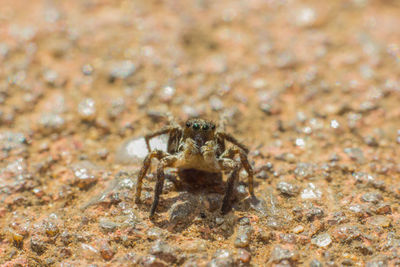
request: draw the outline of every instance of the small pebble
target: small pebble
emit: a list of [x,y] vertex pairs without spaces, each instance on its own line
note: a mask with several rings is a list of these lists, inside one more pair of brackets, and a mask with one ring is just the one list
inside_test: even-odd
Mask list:
[[292,232],[296,234],[302,233],[304,231],[304,227],[301,225],[299,225],[292,229]]
[[115,252],[109,245],[107,242],[102,242],[102,244],[100,246],[100,250],[99,250],[101,255],[103,259],[107,261],[111,260],[114,256]]
[[365,159],[363,151],[359,148],[345,148],[344,151],[350,158],[351,159],[361,164],[365,162]]
[[379,193],[366,193],[361,196],[361,200],[365,202],[368,202],[376,204],[382,200],[383,198],[381,194]]
[[222,100],[218,97],[216,96],[212,96],[209,101],[210,103],[211,108],[216,111],[218,111],[222,109],[224,105],[223,104]]
[[46,251],[47,247],[42,237],[41,237],[37,235],[34,235],[31,237],[30,244],[31,249],[39,255],[43,254]]
[[293,250],[286,249],[278,245],[275,245],[271,253],[270,260],[275,263],[279,263],[284,260],[292,261],[292,262],[297,260],[298,259],[298,255],[297,251]]
[[79,103],[78,108],[78,112],[82,120],[92,120],[94,119],[96,115],[96,111],[95,102],[92,98],[87,98],[85,99]]
[[65,120],[64,119],[61,115],[53,113],[45,113],[44,115],[43,113],[39,119],[40,130],[44,133],[47,134],[60,131],[64,128],[65,124]]
[[311,239],[311,243],[318,246],[319,247],[325,248],[329,246],[332,242],[332,240],[331,236],[327,233],[323,233],[316,236]]
[[223,224],[224,222],[224,218],[220,217],[217,217],[216,219],[216,223],[219,225]]
[[44,224],[45,231],[48,236],[53,237],[58,234],[59,230],[59,229],[56,223],[55,223],[51,221],[46,221]]
[[296,176],[297,177],[301,179],[305,178],[309,178],[314,175],[315,171],[315,167],[313,164],[309,163],[298,163],[294,172]]
[[98,167],[92,163],[88,161],[81,161],[81,162],[74,164],[72,167],[75,178],[74,183],[75,184],[81,189],[86,189],[90,187],[92,185],[97,182],[98,178]]
[[152,246],[149,252],[151,254],[155,256],[159,259],[165,262],[170,263],[176,262],[178,253],[177,249],[172,247],[167,243],[163,241],[159,240]]
[[230,267],[234,265],[233,254],[230,250],[222,249],[218,249],[214,254],[211,261],[207,264],[207,267]]
[[380,203],[382,204],[378,204],[378,206],[376,208],[376,213],[381,215],[390,214],[392,213],[391,205],[387,203]]
[[303,27],[309,27],[314,25],[317,19],[317,13],[314,8],[310,7],[303,7],[303,8],[296,10],[296,16],[294,21],[295,21],[296,26]]
[[323,264],[319,261],[316,259],[314,259],[310,262],[309,267],[323,267]]
[[307,219],[310,221],[314,220],[316,218],[322,218],[324,215],[324,210],[322,208],[316,207],[312,207],[309,209],[307,209],[305,214]]
[[292,184],[287,182],[282,181],[277,184],[277,188],[283,195],[290,196],[295,196],[299,193],[299,189],[298,186]]
[[370,225],[383,227],[384,228],[389,227],[391,224],[391,219],[386,216],[381,215],[377,215],[375,216],[369,217],[367,220]]
[[309,183],[307,188],[304,189],[301,194],[301,198],[304,199],[317,199],[321,198],[322,194],[322,193],[313,183]]
[[336,241],[337,240],[338,240],[342,242],[348,242],[359,238],[361,235],[362,234],[358,227],[354,225],[348,224],[344,224],[346,225],[341,225],[335,228],[334,229],[332,233],[332,234]]
[[169,214],[169,228],[171,229],[180,224],[182,225],[186,225],[192,222],[192,221],[197,214],[196,211],[198,207],[198,199],[193,197],[189,197],[189,198],[183,201],[179,201],[173,204],[170,208],[168,212]]
[[169,102],[173,99],[176,92],[176,88],[170,85],[169,85],[162,88],[160,93],[160,97],[163,102]]
[[367,261],[365,265],[367,267],[387,267],[388,265],[386,260],[369,260],[371,261]]
[[124,60],[124,61],[113,62],[111,65],[109,72],[110,81],[112,82],[116,79],[126,79],[133,75],[136,70],[136,66],[133,62],[128,60]]
[[249,263],[251,259],[251,255],[247,250],[243,249],[238,249],[237,254],[237,258],[243,263]]
[[153,227],[149,229],[146,234],[148,238],[152,240],[156,240],[163,236],[163,231],[161,229],[156,227]]
[[165,263],[156,257],[157,256],[151,255],[146,255],[142,257],[141,258],[139,261],[139,266],[148,267],[165,267],[169,266],[169,265]]
[[236,238],[234,242],[234,246],[238,248],[243,248],[248,246],[250,242],[252,235],[253,231],[250,225],[244,225],[239,227]]
[[107,233],[112,232],[114,232],[118,226],[118,224],[112,221],[107,219],[108,218],[100,218],[99,221],[99,225],[102,231]]

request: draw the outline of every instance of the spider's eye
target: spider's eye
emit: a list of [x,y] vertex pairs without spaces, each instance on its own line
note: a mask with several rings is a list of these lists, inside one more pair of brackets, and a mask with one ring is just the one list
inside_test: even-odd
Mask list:
[[200,129],[200,125],[198,123],[194,123],[193,125],[193,129],[196,130]]
[[213,131],[216,127],[214,124],[212,124],[211,128]]
[[210,127],[206,124],[204,124],[202,128],[204,130],[208,130],[209,128]]
[[190,122],[186,122],[186,127],[190,127],[191,125],[191,123]]

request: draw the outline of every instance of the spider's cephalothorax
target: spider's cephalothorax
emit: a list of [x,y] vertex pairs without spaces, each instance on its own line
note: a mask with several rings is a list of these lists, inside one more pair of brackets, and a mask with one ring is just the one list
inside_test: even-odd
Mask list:
[[214,139],[215,131],[216,127],[214,123],[199,119],[191,119],[187,121],[186,120],[185,126],[183,132],[183,137],[184,139],[189,138],[193,139],[198,147],[203,147],[206,142]]
[[[225,132],[222,125],[217,128],[215,124],[206,120],[195,118],[187,120],[183,126],[173,122],[168,126],[161,130],[145,136],[146,143],[150,152],[145,159],[141,170],[138,177],[135,202],[140,203],[141,190],[143,179],[147,172],[150,166],[152,158],[158,158],[157,177],[154,199],[150,212],[150,216],[153,216],[157,207],[162,190],[165,178],[164,169],[170,167],[178,169],[178,173],[183,176],[188,175],[193,176],[193,173],[208,173],[210,178],[222,176],[222,172],[229,172],[226,190],[221,209],[224,214],[230,210],[230,202],[234,185],[239,175],[239,170],[243,167],[246,171],[248,175],[248,181],[249,191],[252,197],[254,197],[253,182],[253,172],[247,158],[248,149],[229,134]],[[169,134],[167,152],[159,150],[151,151],[149,140],[154,137],[163,134]],[[225,150],[225,141],[231,142],[234,146]],[[240,158],[240,163],[234,159],[237,154]]]

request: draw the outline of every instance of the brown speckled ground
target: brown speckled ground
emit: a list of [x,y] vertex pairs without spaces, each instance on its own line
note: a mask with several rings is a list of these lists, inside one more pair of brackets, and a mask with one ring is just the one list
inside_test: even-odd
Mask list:
[[[2,0],[0,6],[0,262],[4,266],[123,266],[297,266],[400,266],[400,104],[400,3],[395,0],[368,0],[302,1],[298,0],[194,1],[109,1],[105,0],[47,1]],[[145,181],[142,205],[133,204],[135,182],[141,161],[124,151],[129,142],[163,126],[165,112],[172,112],[180,121],[195,115],[217,120],[224,113],[231,122],[228,130],[251,149],[249,156],[256,172],[256,192],[259,202],[254,204],[247,197],[246,175],[242,172],[232,212],[223,217],[219,212],[222,195],[208,190],[187,194],[166,183],[155,222],[148,219],[155,177],[150,173]]]

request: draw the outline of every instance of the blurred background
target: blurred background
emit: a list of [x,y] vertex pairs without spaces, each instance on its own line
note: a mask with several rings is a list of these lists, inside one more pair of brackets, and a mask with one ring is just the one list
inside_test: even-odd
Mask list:
[[[179,120],[200,116],[218,121],[222,115],[229,119],[228,130],[251,149],[250,158],[256,173],[256,194],[269,203],[246,209],[236,209],[236,217],[251,217],[253,243],[236,244],[234,231],[243,234],[242,228],[230,224],[231,235],[213,224],[195,223],[177,234],[165,233],[163,240],[179,240],[207,246],[187,253],[194,255],[192,263],[226,262],[233,257],[232,264],[317,264],[363,265],[367,262],[399,264],[400,2],[396,0],[105,1],[108,0],[36,1],[0,0],[0,264],[47,264],[97,262],[101,265],[107,260],[115,264],[157,266],[192,262],[175,256],[172,261],[147,251],[155,242],[145,231],[153,230],[145,208],[139,209],[132,202],[135,175],[146,152],[141,135],[160,129],[166,122],[165,113],[172,113]],[[135,246],[120,244],[114,230],[135,213],[137,229],[125,234],[139,244],[133,249],[137,255],[127,253]],[[103,192],[120,192],[120,200],[106,198]],[[345,222],[358,230],[339,230],[335,228]],[[151,200],[154,179],[150,176],[147,200]],[[217,229],[204,238],[199,233],[208,227]],[[92,207],[89,213],[77,211],[76,206]],[[112,187],[115,180],[122,179],[128,185]],[[141,231],[143,244],[131,236]],[[154,146],[163,147],[163,138],[155,141]],[[109,222],[114,216],[121,216],[120,222]],[[160,222],[157,229],[164,231],[168,227]],[[73,234],[84,229],[81,240]],[[228,254],[218,253],[217,248],[227,249]],[[301,210],[304,218],[292,210]],[[265,237],[254,229],[263,229]]]

